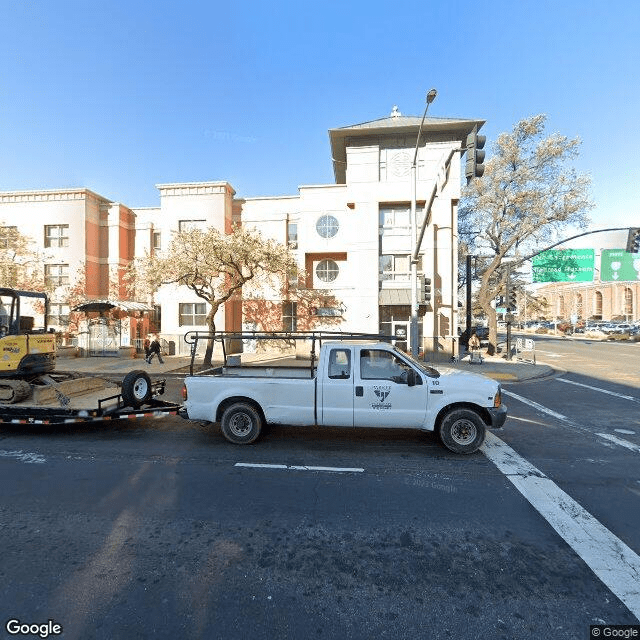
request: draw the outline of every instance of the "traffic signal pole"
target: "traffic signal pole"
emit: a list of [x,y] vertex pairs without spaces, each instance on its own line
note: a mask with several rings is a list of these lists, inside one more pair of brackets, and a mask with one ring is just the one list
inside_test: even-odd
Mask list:
[[507,264],[506,279],[505,287],[506,291],[507,311],[506,317],[507,335],[507,342],[506,346],[507,352],[507,360],[511,360],[511,326],[512,310],[510,305],[511,303],[511,284],[510,280],[511,272],[510,264]]

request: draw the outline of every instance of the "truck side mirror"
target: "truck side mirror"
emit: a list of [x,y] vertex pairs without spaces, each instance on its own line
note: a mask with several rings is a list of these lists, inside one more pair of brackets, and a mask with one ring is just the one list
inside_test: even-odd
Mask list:
[[413,369],[409,369],[407,373],[407,386],[412,387],[416,385],[416,374],[414,370]]

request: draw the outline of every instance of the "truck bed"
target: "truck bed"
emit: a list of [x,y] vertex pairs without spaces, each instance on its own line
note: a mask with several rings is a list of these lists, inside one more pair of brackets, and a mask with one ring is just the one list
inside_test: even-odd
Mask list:
[[214,369],[210,374],[228,377],[276,378],[307,379],[315,378],[316,369],[311,369],[309,365],[303,366],[255,366],[225,366]]

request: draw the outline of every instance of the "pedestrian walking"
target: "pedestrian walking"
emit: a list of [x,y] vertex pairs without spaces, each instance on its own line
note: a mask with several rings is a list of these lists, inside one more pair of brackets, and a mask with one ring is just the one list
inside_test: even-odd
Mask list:
[[143,345],[145,356],[145,360],[148,361],[150,353],[150,346],[151,342],[148,336],[144,339]]
[[146,360],[148,364],[151,364],[154,356],[157,355],[160,364],[164,364],[161,354],[161,349],[158,337],[157,335],[153,335],[153,340],[150,344],[149,350],[149,354]]

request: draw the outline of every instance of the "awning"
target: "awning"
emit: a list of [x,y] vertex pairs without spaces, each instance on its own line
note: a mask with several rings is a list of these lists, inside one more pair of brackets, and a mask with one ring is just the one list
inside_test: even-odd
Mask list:
[[379,305],[384,306],[411,305],[411,291],[407,288],[402,289],[382,289],[379,293]]
[[151,311],[154,309],[147,304],[133,301],[103,300],[92,300],[81,304],[72,309],[73,311],[88,312],[99,312],[108,311],[115,308],[128,312]]

